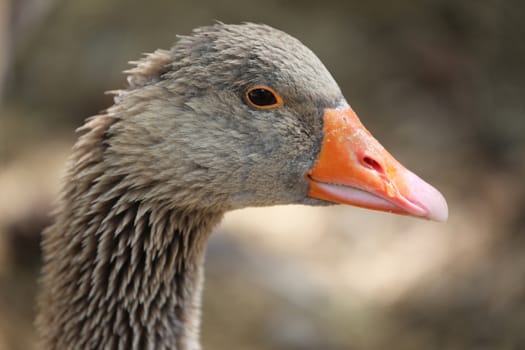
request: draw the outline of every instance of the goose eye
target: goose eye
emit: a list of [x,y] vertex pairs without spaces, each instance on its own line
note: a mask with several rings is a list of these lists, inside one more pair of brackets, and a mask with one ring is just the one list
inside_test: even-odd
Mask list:
[[266,109],[275,108],[279,107],[283,105],[283,101],[280,95],[274,90],[266,86],[255,86],[250,88],[246,92],[246,99],[251,106],[260,109]]

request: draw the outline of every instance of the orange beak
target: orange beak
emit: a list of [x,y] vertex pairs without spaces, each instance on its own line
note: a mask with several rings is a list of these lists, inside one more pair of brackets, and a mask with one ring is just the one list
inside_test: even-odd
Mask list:
[[381,145],[364,127],[355,113],[348,105],[342,108],[325,110],[324,119],[324,136],[321,150],[315,165],[306,175],[311,186],[307,196],[332,202],[353,205],[366,208],[419,217],[440,221],[446,221],[448,217],[448,209],[446,201],[440,192],[401,165],[397,160],[384,149]]

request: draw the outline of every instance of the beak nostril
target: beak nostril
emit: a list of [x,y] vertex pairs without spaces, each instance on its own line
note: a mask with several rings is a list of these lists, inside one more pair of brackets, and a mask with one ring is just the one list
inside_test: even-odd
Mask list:
[[368,167],[374,170],[379,173],[384,173],[384,170],[380,163],[375,160],[374,159],[367,156],[366,156],[362,158],[363,163]]

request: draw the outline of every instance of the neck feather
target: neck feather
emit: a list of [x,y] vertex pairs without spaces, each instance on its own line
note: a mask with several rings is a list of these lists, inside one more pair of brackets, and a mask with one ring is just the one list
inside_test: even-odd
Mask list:
[[88,134],[83,136],[76,145],[64,194],[55,223],[45,232],[43,245],[44,265],[37,323],[45,349],[165,349],[194,350],[199,349],[198,337],[205,243],[213,227],[222,217],[222,211],[204,210],[187,210],[181,205],[141,200],[141,193],[149,189],[135,189],[125,182],[125,176],[108,176],[102,161],[103,142],[93,143],[94,136],[101,136],[112,120],[101,118],[98,125],[92,125]]

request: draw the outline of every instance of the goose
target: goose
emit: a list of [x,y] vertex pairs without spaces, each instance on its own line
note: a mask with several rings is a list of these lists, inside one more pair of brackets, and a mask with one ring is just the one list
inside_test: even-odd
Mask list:
[[447,203],[441,193],[397,162],[365,128],[345,99],[338,85],[315,54],[290,35],[263,24],[230,24],[216,23],[180,37],[170,50],[157,50],[137,61],[127,73],[128,87],[114,91],[114,104],[102,113],[87,120],[73,149],[53,223],[43,234],[43,264],[36,322],[42,349],[158,349],[198,350],[205,250],[208,236],[227,211],[247,207],[286,204],[323,205],[339,203],[445,222],[448,215]]

